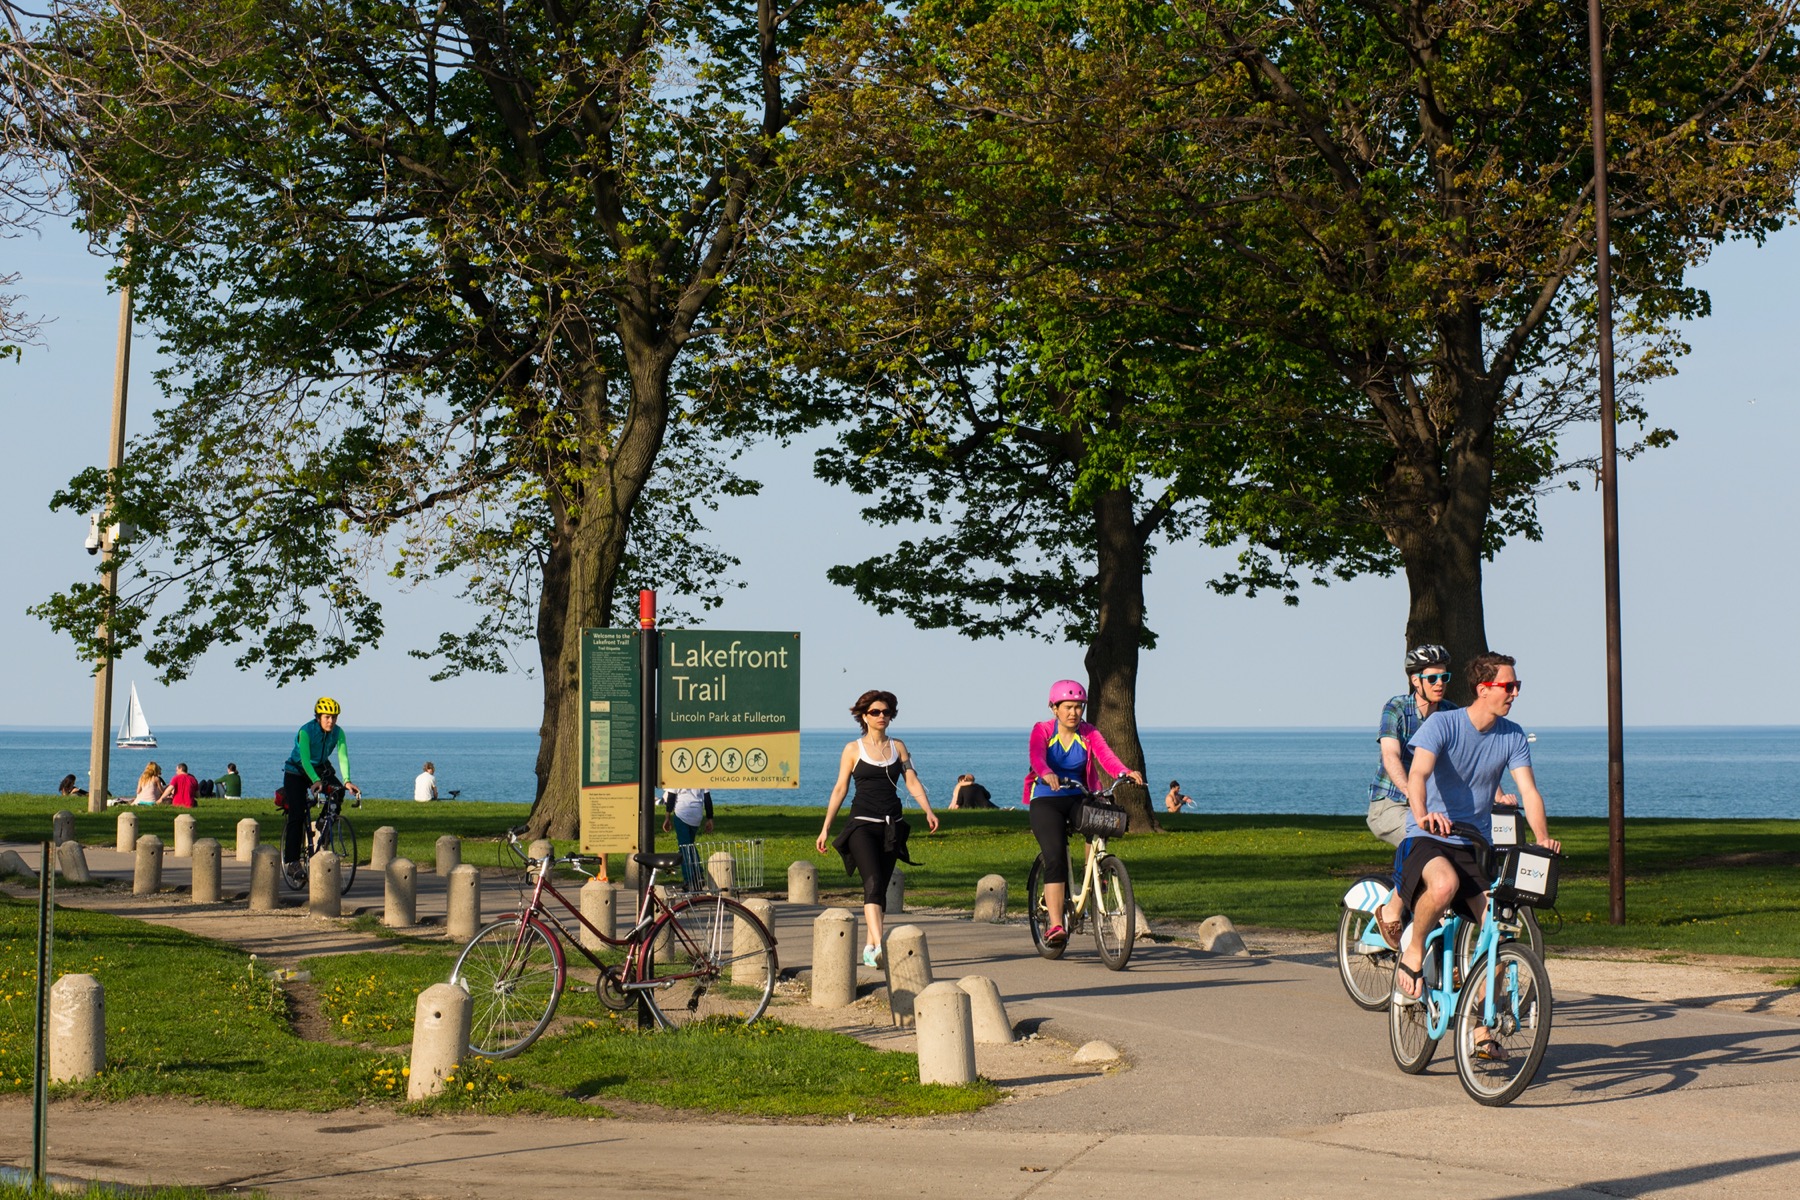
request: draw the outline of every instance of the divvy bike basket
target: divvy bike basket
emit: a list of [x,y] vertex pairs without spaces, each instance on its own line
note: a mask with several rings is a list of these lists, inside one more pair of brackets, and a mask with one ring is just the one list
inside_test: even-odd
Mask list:
[[1555,903],[1558,889],[1559,857],[1536,846],[1514,846],[1506,848],[1495,894],[1499,902],[1528,907],[1552,907]]
[[1078,806],[1075,823],[1076,831],[1084,836],[1112,838],[1124,835],[1128,826],[1129,816],[1123,808],[1109,804],[1084,801]]

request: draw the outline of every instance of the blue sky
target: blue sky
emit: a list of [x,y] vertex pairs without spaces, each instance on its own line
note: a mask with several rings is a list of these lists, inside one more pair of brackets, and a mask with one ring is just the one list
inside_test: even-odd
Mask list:
[[[1800,235],[1785,233],[1766,246],[1728,245],[1693,278],[1712,293],[1715,315],[1688,331],[1693,350],[1678,376],[1648,390],[1653,420],[1678,430],[1680,442],[1620,469],[1626,713],[1628,724],[1800,724],[1800,652],[1789,629],[1800,579],[1793,522],[1800,415],[1792,360],[1792,280],[1800,277]],[[726,507],[714,520],[714,538],[739,554],[748,586],[706,621],[711,629],[799,629],[803,635],[803,721],[809,728],[839,725],[853,696],[871,685],[896,691],[914,727],[1018,726],[1038,717],[1049,681],[1081,674],[1081,647],[1015,639],[980,643],[873,614],[823,578],[830,564],[864,558],[893,535],[861,524],[854,499],[812,479],[808,449],[763,447],[744,460],[747,472],[768,482],[762,498]],[[10,569],[0,575],[0,637],[8,647],[10,685],[0,691],[0,725],[85,725],[92,707],[92,680],[69,646],[23,610],[94,564],[82,549],[86,517],[48,511],[48,497],[77,470],[105,459],[118,306],[100,261],[73,232],[49,229],[0,243],[0,273],[18,272],[28,308],[52,318],[21,363],[0,363],[0,407],[11,463],[0,479]],[[1139,721],[1146,726],[1374,725],[1382,700],[1398,688],[1406,589],[1399,577],[1306,589],[1301,606],[1213,595],[1204,582],[1229,565],[1229,552],[1165,548],[1148,585],[1149,616],[1161,642],[1142,662]],[[192,678],[165,689],[140,662],[121,661],[114,718],[133,679],[157,724],[283,724],[301,719],[321,690],[344,701],[348,722],[386,726],[535,727],[540,717],[540,682],[522,674],[431,684],[428,667],[403,653],[465,620],[449,591],[385,592],[389,640],[356,664],[288,690],[237,671],[223,654],[206,661]],[[1604,724],[1605,698],[1598,492],[1554,494],[1543,505],[1545,543],[1510,546],[1486,570],[1489,643],[1518,657],[1526,688],[1514,716],[1539,726]],[[155,420],[154,340],[141,328],[135,344],[129,426],[135,434]],[[1599,438],[1595,428],[1574,431],[1568,449],[1585,454]]]

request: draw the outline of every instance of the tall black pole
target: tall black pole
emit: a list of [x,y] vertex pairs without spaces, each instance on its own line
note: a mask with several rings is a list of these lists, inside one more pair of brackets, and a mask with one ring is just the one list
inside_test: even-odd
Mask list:
[[1600,0],[1588,0],[1591,91],[1591,112],[1595,189],[1599,383],[1600,387],[1601,473],[1607,667],[1609,862],[1610,922],[1616,926],[1625,922],[1624,785],[1620,601],[1612,301],[1610,273],[1610,230],[1607,174],[1601,6]]
[[[659,634],[655,626],[655,592],[646,590],[639,595],[639,638],[641,687],[638,834],[638,852],[645,855],[655,853],[655,809],[659,768],[658,677],[660,650]],[[639,991],[637,1021],[639,1028],[650,1028],[656,1023],[647,1002],[647,994]],[[649,886],[650,872],[641,868],[637,874],[639,885],[637,912],[646,913],[645,894]],[[650,971],[654,947],[645,947],[645,972]]]

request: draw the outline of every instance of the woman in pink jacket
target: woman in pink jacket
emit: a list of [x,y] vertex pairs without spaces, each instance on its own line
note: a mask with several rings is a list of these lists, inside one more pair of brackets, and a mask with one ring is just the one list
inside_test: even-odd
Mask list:
[[1130,768],[1112,751],[1096,727],[1082,719],[1087,699],[1085,688],[1075,681],[1063,680],[1053,684],[1048,698],[1055,719],[1038,723],[1031,731],[1029,749],[1033,781],[1026,797],[1032,830],[1039,843],[1044,864],[1043,893],[1051,924],[1043,940],[1052,947],[1066,943],[1067,933],[1063,923],[1069,872],[1067,849],[1073,813],[1085,795],[1100,790],[1100,770],[1112,777],[1128,776],[1143,785],[1144,775]]

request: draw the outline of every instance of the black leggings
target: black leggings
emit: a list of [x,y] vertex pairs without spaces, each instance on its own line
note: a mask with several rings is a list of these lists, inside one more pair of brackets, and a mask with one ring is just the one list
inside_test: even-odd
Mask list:
[[305,844],[310,805],[310,781],[306,776],[284,773],[283,794],[287,807],[283,851],[283,863],[298,862]]
[[852,816],[853,826],[846,843],[846,848],[863,880],[864,904],[885,905],[886,895],[897,861],[897,853],[884,850],[885,824],[880,822],[858,820]]
[[1067,885],[1069,878],[1068,843],[1070,829],[1076,809],[1085,797],[1079,795],[1038,797],[1033,799],[1029,807],[1030,826],[1039,843],[1044,866],[1043,883]]

